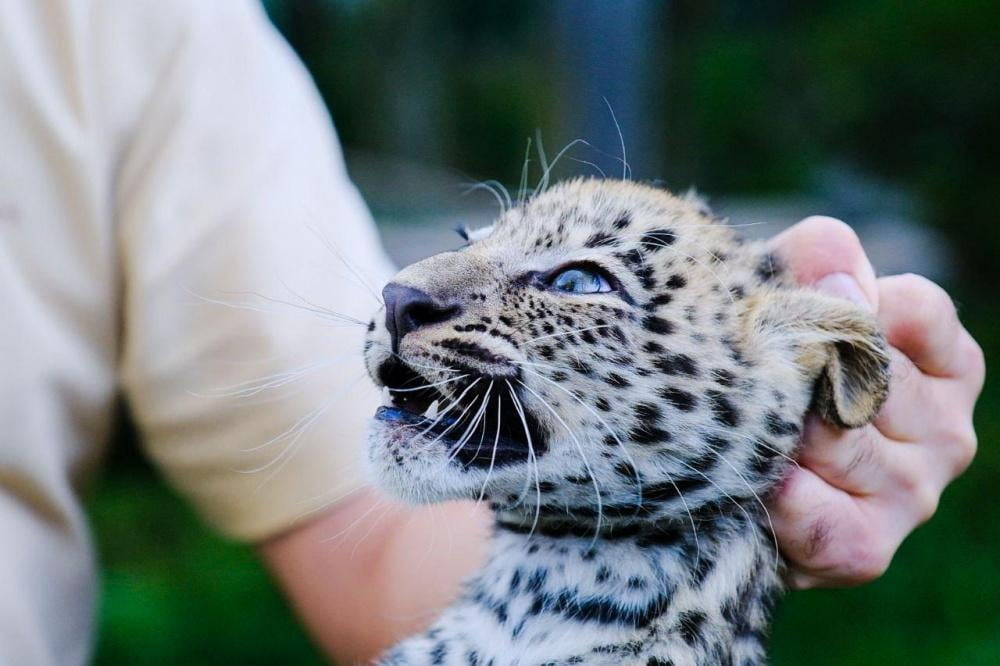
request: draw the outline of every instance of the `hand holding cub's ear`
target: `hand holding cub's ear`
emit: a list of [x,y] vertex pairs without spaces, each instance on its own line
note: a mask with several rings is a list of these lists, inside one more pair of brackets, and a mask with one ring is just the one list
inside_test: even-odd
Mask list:
[[805,220],[775,238],[772,244],[801,284],[868,308],[876,317],[890,345],[891,381],[888,396],[871,425],[844,431],[813,415],[807,420],[799,468],[794,468],[770,508],[781,546],[792,567],[791,579],[796,588],[856,585],[874,579],[886,569],[904,537],[933,514],[943,489],[969,465],[977,445],[971,414],[984,380],[983,352],[960,323],[950,298],[936,285],[913,274],[877,279],[853,230],[835,219],[815,217]]

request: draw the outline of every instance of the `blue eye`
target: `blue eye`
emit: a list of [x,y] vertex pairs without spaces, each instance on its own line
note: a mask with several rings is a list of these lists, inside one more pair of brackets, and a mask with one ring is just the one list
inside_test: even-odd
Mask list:
[[612,287],[606,278],[599,272],[583,268],[570,268],[557,274],[551,281],[551,285],[555,290],[571,293],[581,294],[604,293],[613,291]]

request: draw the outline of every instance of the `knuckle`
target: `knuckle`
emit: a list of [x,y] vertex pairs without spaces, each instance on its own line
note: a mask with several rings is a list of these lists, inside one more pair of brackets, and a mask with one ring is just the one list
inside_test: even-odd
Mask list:
[[922,524],[931,518],[937,510],[940,497],[940,490],[933,479],[935,475],[926,467],[917,468],[913,465],[909,465],[905,468],[898,470],[895,476],[895,483],[897,488],[900,507],[913,516],[918,524]]
[[884,547],[858,547],[853,564],[853,577],[860,582],[871,582],[881,577],[887,570],[891,561],[891,555]]
[[974,425],[969,421],[963,421],[951,428],[946,436],[949,447],[954,452],[956,468],[956,475],[964,471],[971,463],[977,451],[978,445],[978,440]]
[[859,582],[870,582],[882,576],[890,565],[894,551],[872,524],[865,526],[861,534],[854,541],[850,556],[851,560],[849,567],[853,579]]
[[936,512],[938,505],[940,496],[938,492],[926,484],[922,484],[912,492],[912,503],[918,524],[922,524],[931,518]]
[[968,332],[965,332],[964,356],[966,360],[967,373],[970,383],[976,387],[977,392],[982,388],[985,377],[986,370],[984,353],[982,348]]
[[944,289],[925,277],[912,273],[908,273],[893,277],[896,294],[901,302],[905,302],[910,316],[916,320],[931,323],[940,321],[941,317],[955,313],[954,304]]

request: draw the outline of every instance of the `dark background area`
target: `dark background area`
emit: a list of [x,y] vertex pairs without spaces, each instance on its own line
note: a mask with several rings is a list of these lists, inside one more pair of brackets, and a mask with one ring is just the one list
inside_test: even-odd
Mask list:
[[[574,138],[589,141],[572,147],[554,172],[560,176],[621,171],[618,121],[634,176],[683,190],[693,185],[735,212],[753,210],[759,218],[790,216],[789,210],[836,214],[867,229],[862,238],[881,239],[875,265],[930,273],[953,292],[963,320],[981,343],[992,371],[1000,348],[1000,302],[995,293],[1000,275],[1000,233],[994,199],[1000,192],[1000,77],[997,73],[1000,3],[972,0],[903,3],[881,0],[808,3],[684,1],[667,2],[568,0],[491,3],[370,0],[270,0],[268,13],[308,66],[333,115],[348,161],[389,242],[480,205],[457,196],[461,184],[490,178],[517,188],[528,138],[541,131],[550,157]],[[98,664],[173,663],[308,664],[321,662],[248,550],[210,535],[137,454],[131,438],[123,435],[89,501],[105,570]],[[976,414],[981,450],[970,471],[947,490],[936,517],[907,540],[885,577],[858,590],[795,592],[781,606],[773,637],[774,664],[1000,664],[1000,511],[998,507],[1000,395],[990,382]]]

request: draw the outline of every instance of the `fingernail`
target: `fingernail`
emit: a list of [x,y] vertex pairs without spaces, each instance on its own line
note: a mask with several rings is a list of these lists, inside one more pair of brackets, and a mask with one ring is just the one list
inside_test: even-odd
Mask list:
[[837,272],[825,276],[814,283],[813,287],[817,290],[828,295],[848,300],[867,310],[871,310],[871,305],[857,281],[847,273]]

